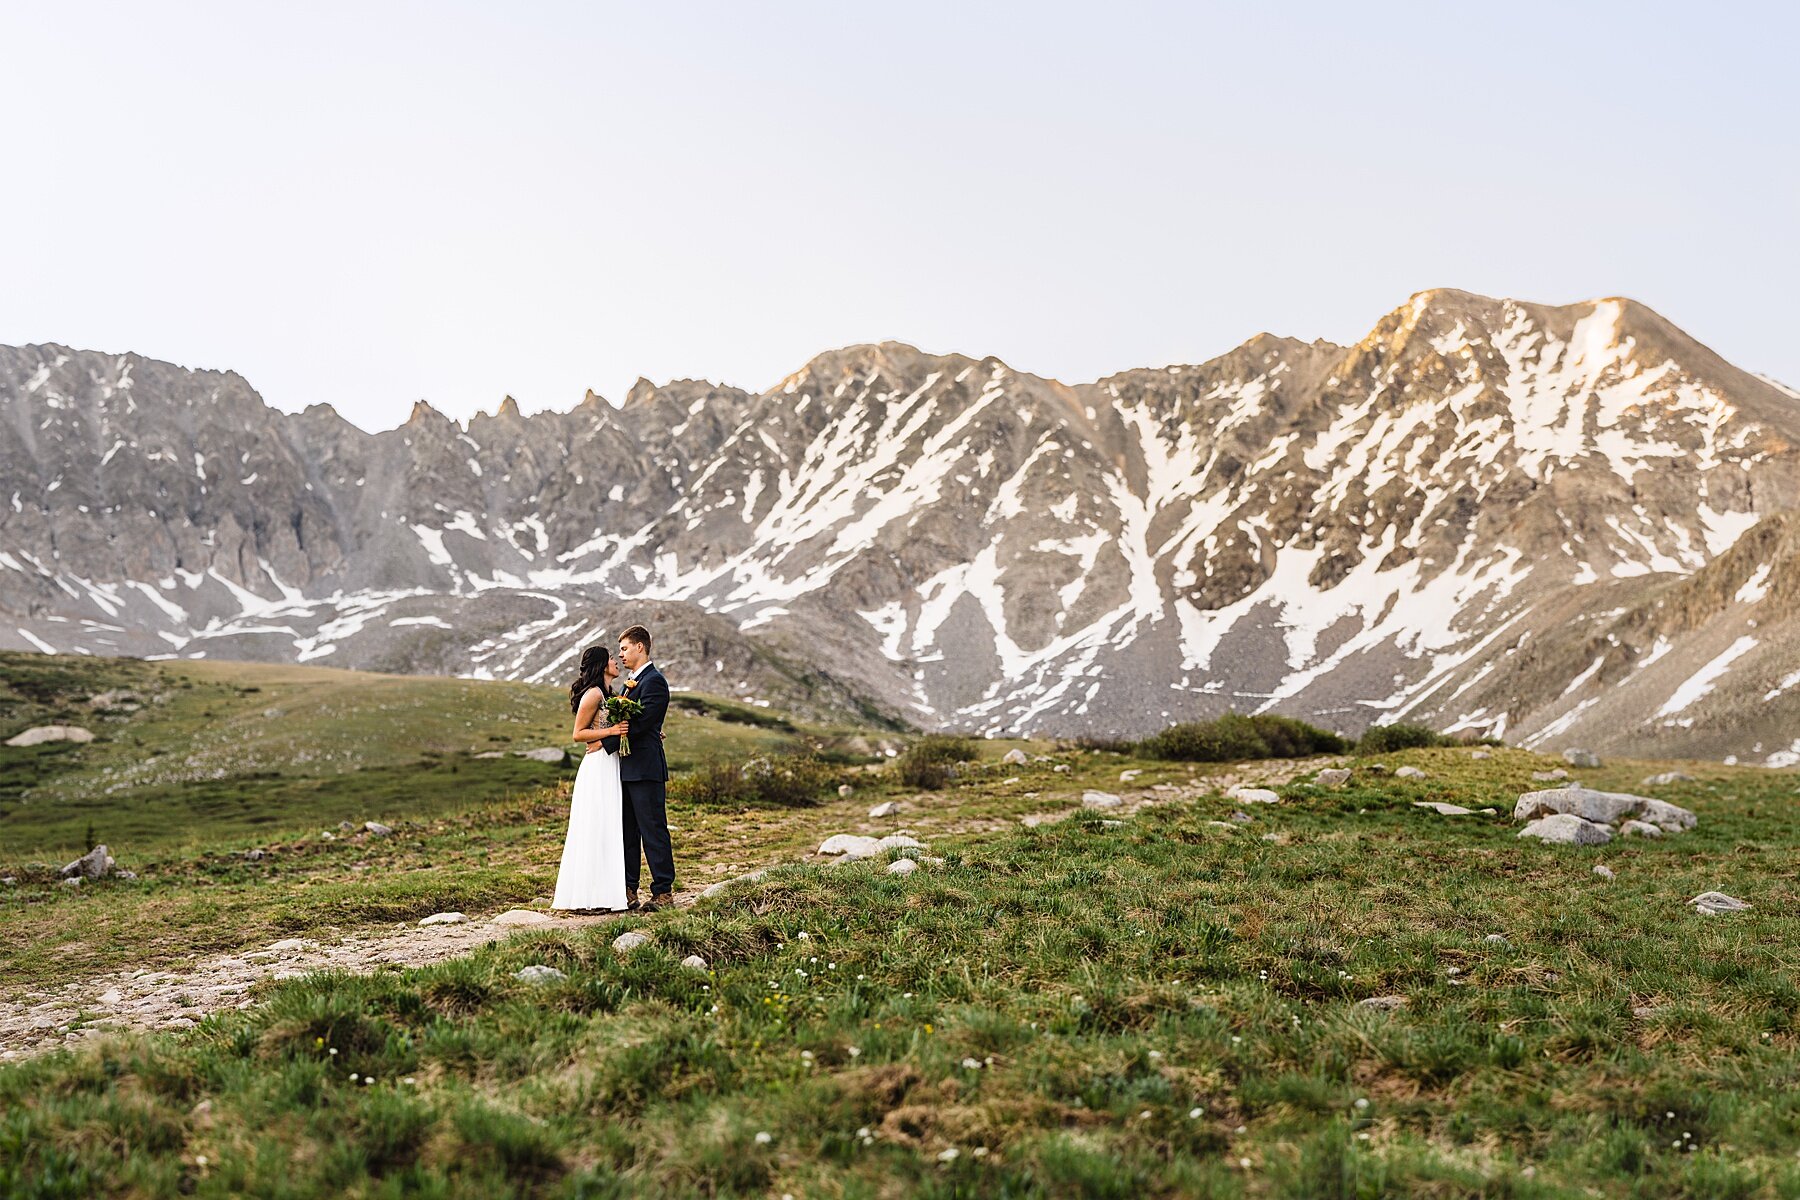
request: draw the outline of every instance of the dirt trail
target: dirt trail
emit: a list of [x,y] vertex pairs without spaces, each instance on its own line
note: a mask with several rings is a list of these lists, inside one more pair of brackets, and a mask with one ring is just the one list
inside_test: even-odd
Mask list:
[[[331,943],[302,938],[283,939],[265,947],[216,955],[179,970],[114,971],[31,992],[0,1009],[0,1061],[11,1061],[116,1031],[186,1030],[213,1013],[250,1007],[254,985],[326,969],[368,974],[390,965],[419,967],[459,956],[524,929],[571,929],[615,919],[612,914],[568,915],[517,909],[487,917],[472,914],[462,923],[423,926],[402,924],[363,927]],[[1103,818],[1123,818],[1144,807],[1184,801],[1239,786],[1276,786],[1336,760],[1319,759],[1241,763],[1209,775],[1193,775],[1184,783],[1162,783],[1140,791],[1121,781],[1117,808],[1085,810],[1078,794],[1052,810],[1010,819],[992,816],[940,819],[923,805],[911,805],[922,839],[997,831],[1019,823],[1034,827],[1086,812]],[[737,874],[729,864],[698,863],[694,873],[709,884]],[[821,838],[844,830],[850,822],[825,818],[814,831]],[[698,890],[677,894],[678,906],[694,902]]]

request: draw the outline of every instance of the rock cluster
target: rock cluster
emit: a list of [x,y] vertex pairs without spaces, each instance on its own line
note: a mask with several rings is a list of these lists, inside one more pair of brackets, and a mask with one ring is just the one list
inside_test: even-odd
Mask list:
[[95,735],[87,729],[76,726],[51,725],[28,729],[7,740],[5,744],[11,747],[26,747],[55,741],[70,741],[80,743],[92,742]]
[[1693,829],[1698,819],[1692,811],[1652,798],[1596,790],[1578,786],[1528,792],[1518,798],[1513,818],[1529,822],[1517,835],[1560,844],[1595,845],[1608,843],[1616,833],[1624,835],[1655,836]]

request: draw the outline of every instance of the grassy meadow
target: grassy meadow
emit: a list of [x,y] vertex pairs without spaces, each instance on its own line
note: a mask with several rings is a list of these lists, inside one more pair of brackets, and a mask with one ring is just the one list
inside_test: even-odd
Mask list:
[[[803,854],[831,831],[912,829],[941,860],[898,877],[885,864],[792,865],[671,914],[525,933],[432,968],[289,979],[187,1033],[121,1037],[0,1067],[0,1196],[887,1197],[1800,1197],[1800,907],[1796,907],[1794,773],[1685,764],[1695,782],[1640,787],[1663,763],[1617,763],[1574,773],[1593,785],[1651,793],[1696,810],[1700,827],[1679,836],[1580,849],[1518,840],[1509,810],[1551,760],[1517,750],[1411,749],[1378,756],[1381,764],[1421,766],[1428,778],[1399,781],[1353,753],[1348,787],[1282,784],[1280,805],[1238,804],[1218,792],[1241,769],[1040,745],[1043,760],[1013,768],[987,744],[938,791],[908,789],[891,766],[856,773],[856,795],[801,808],[691,807],[671,812],[686,887]],[[393,839],[305,844],[250,865],[232,840],[183,842],[142,879],[68,893],[34,877],[0,893],[4,978],[40,980],[117,963],[132,938],[177,961],[193,940],[248,944],[264,937],[526,903],[549,887],[560,842],[559,782],[407,816]],[[1082,791],[1156,788],[1170,801],[1125,815],[1080,810]],[[1704,918],[1683,901],[1712,888],[1752,902],[1749,912]],[[1444,818],[1414,803],[1443,800],[1499,813]],[[534,986],[513,977],[526,964],[556,966],[567,978]],[[652,940],[626,955],[609,944],[630,927]],[[867,805],[897,799],[899,815],[870,823]],[[1395,1012],[1357,1004],[1403,996]],[[1025,814],[1070,815],[1025,828]]]

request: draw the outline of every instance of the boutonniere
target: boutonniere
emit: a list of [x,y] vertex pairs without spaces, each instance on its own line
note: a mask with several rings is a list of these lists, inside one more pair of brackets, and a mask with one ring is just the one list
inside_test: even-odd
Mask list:
[[622,687],[628,691],[638,685],[638,680],[634,679],[629,679],[622,682]]

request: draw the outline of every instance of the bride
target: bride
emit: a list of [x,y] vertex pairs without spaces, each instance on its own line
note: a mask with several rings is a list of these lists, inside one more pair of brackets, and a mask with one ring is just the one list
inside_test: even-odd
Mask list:
[[616,738],[627,731],[626,723],[597,728],[605,697],[611,695],[610,683],[620,673],[606,646],[598,645],[584,649],[576,678],[570,688],[570,705],[575,714],[572,739],[587,743],[587,751],[578,770],[573,790],[568,830],[552,905],[552,909],[625,911],[627,904],[624,871],[624,840],[621,808],[622,796]]

